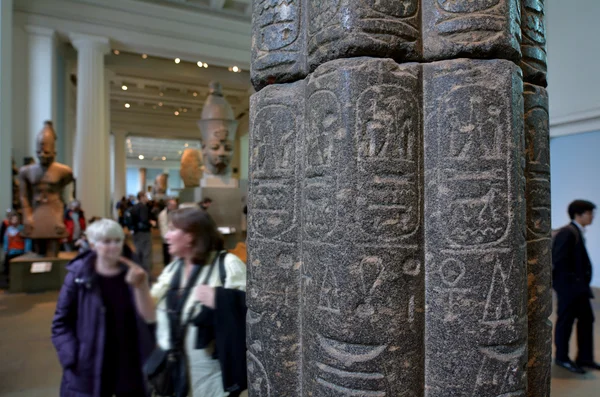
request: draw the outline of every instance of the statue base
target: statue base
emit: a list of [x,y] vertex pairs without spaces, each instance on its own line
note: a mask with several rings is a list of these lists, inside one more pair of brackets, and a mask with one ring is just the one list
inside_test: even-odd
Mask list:
[[67,273],[66,266],[77,254],[76,252],[60,252],[58,257],[48,257],[42,256],[32,253],[28,253],[13,259],[10,262],[10,279],[9,292],[14,293],[24,293],[37,292],[60,289]]
[[208,211],[225,239],[226,249],[233,249],[237,243],[245,240],[243,233],[244,227],[244,217],[243,210],[245,203],[243,199],[245,195],[245,191],[238,187],[240,183],[236,180],[236,187],[208,187],[186,188],[179,191],[179,199],[182,207],[189,207],[198,206],[198,203],[205,198],[209,198],[213,201]]

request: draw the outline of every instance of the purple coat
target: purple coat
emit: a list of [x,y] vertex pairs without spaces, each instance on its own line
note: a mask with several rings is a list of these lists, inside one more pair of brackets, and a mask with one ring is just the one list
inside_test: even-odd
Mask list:
[[[57,351],[60,363],[63,368],[63,376],[61,386],[60,397],[100,397],[101,393],[102,369],[104,350],[105,326],[104,314],[105,310],[100,290],[95,280],[97,276],[94,269],[96,254],[91,250],[80,255],[67,265],[67,274],[58,299],[56,311],[52,325],[52,341]],[[155,346],[154,325],[149,325],[141,317],[137,316],[137,323],[139,354],[140,363],[144,363]]]

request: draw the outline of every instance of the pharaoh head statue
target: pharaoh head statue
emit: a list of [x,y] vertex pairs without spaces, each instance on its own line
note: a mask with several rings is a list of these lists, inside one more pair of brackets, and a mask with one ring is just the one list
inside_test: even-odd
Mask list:
[[202,147],[203,159],[205,163],[205,169],[208,174],[221,175],[228,175],[230,172],[230,165],[233,154],[235,134],[238,124],[234,117],[232,108],[224,97],[220,83],[216,82],[211,82],[209,86],[209,94],[202,110],[202,117],[198,124],[201,131],[202,139]]
[[55,144],[57,138],[51,121],[46,121],[41,131],[37,134],[36,141],[36,151],[39,162],[41,166],[47,167],[51,165],[54,161],[56,154]]

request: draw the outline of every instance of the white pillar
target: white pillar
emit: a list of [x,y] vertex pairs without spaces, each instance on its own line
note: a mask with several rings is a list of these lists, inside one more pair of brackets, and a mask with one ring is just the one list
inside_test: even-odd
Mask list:
[[111,166],[112,164],[111,146],[110,142],[111,136],[110,100],[110,82],[115,73],[109,70],[105,70],[104,81],[105,86],[104,91],[104,114],[105,118],[104,122],[106,155],[106,163],[108,166],[108,171],[105,176],[105,190],[106,214],[111,214],[112,216],[113,211],[110,207],[114,207],[112,200],[113,186],[111,182],[112,174]]
[[143,167],[139,168],[139,191],[141,191],[146,192],[147,190],[146,177],[147,179],[147,169]]
[[[124,196],[126,196],[126,147],[125,149],[126,132],[112,130],[113,146],[113,168],[112,166],[113,172],[113,202],[115,205]],[[114,211],[114,204],[113,209]]]
[[80,201],[88,217],[97,216],[108,216],[106,197],[106,183],[109,170],[106,120],[105,113],[106,109],[105,90],[104,57],[110,50],[109,39],[101,37],[76,34],[72,34],[70,38],[73,45],[78,50],[77,95],[77,114],[74,159],[74,172],[77,179],[77,197]]
[[43,127],[45,120],[56,121],[57,68],[56,64],[57,52],[56,45],[57,41],[55,31],[50,29],[30,25],[25,27],[28,38],[27,50],[28,54],[28,63],[27,128],[27,149],[26,156],[35,157],[36,153],[35,137]]
[[12,36],[13,0],[2,0],[0,3],[0,182],[2,186],[0,189],[0,204],[1,216],[4,217],[4,210],[12,206],[12,185],[12,162],[11,158],[12,140],[11,114],[12,110],[12,87],[11,83],[12,79]]

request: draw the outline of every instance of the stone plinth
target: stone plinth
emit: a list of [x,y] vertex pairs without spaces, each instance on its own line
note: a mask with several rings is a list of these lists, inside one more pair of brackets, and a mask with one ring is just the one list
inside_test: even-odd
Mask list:
[[10,283],[9,290],[11,293],[34,292],[38,292],[50,290],[60,290],[67,272],[66,266],[76,255],[76,253],[71,253],[61,252],[58,257],[44,257],[34,254],[26,254],[11,260],[10,265]]

